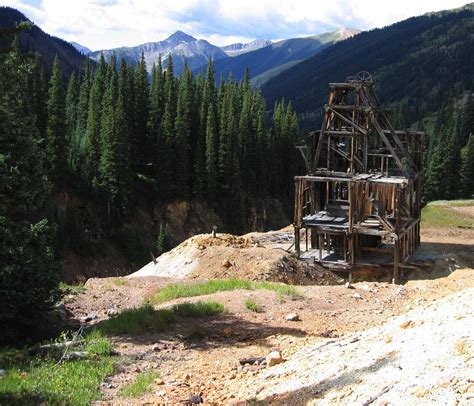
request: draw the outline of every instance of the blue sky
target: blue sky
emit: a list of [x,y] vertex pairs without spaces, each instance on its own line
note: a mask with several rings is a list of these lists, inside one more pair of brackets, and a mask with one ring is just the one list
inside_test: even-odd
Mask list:
[[224,45],[236,42],[245,42],[258,38],[267,38],[272,40],[317,34],[337,29],[341,27],[350,27],[364,30],[387,25],[406,18],[428,12],[460,7],[468,0],[378,0],[333,0],[329,1],[311,0],[46,0],[0,0],[0,5],[7,5],[18,9],[48,33],[71,41],[75,41],[94,50],[137,45],[142,43],[162,40],[177,30],[181,30],[198,38],[203,38],[217,45]]

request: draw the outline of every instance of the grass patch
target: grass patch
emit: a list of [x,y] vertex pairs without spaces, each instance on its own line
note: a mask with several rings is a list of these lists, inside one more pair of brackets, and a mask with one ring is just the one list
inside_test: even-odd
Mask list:
[[166,330],[180,318],[192,318],[209,317],[223,312],[225,307],[221,304],[216,302],[211,301],[209,302],[185,303],[174,306],[168,309],[163,309],[155,310],[152,305],[146,304],[139,308],[125,310],[121,313],[108,319],[103,322],[96,325],[94,329],[104,334],[139,334],[149,332],[158,332]]
[[250,298],[245,301],[245,307],[249,310],[254,312],[259,313],[262,311],[261,307],[256,303],[254,299],[253,299]]
[[85,351],[92,355],[99,356],[110,356],[114,354],[114,350],[111,341],[104,337],[103,333],[97,330],[94,330],[86,337],[85,342],[84,351]]
[[206,295],[224,291],[230,291],[239,289],[252,290],[256,290],[260,289],[271,290],[281,295],[287,295],[296,298],[301,296],[295,287],[289,285],[267,282],[255,282],[247,280],[235,279],[227,279],[223,280],[214,280],[193,284],[183,284],[179,283],[167,285],[151,298],[152,303],[161,303],[175,299],[185,297],[190,297]]
[[76,294],[83,293],[87,290],[86,289],[83,284],[79,283],[80,284],[73,285],[67,284],[63,282],[60,282],[59,287],[63,294]]
[[458,211],[452,209],[452,207],[465,207],[474,205],[474,200],[466,200],[464,201],[440,201],[432,202],[423,208],[421,215],[421,223],[422,227],[440,227],[442,228],[447,227],[470,226],[474,226],[474,219],[473,217]]
[[0,404],[18,404],[25,405],[36,404],[59,405],[87,405],[92,401],[101,399],[100,384],[108,376],[114,372],[114,358],[108,356],[114,353],[110,342],[98,333],[85,337],[84,351],[88,351],[93,357],[90,359],[65,361],[58,363],[57,359],[49,357],[31,356],[25,351],[5,348],[0,350],[0,368],[5,369],[5,374],[0,380]]
[[154,371],[148,372],[143,372],[139,374],[135,381],[131,383],[126,385],[119,391],[119,395],[123,397],[136,397],[149,392],[151,386],[154,381],[158,376],[158,373]]

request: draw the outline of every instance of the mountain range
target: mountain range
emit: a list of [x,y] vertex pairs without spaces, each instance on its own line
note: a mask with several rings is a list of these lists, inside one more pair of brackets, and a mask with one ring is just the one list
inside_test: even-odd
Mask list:
[[252,79],[252,84],[257,87],[262,85],[271,78],[275,76],[289,68],[329,47],[337,42],[347,39],[359,33],[359,30],[351,28],[341,28],[335,31],[309,37],[288,39],[276,42],[251,52],[246,53],[232,58],[224,58],[215,62],[216,78],[219,78],[222,74],[226,79],[231,72],[235,79],[240,80],[243,78],[246,68],[248,68]]
[[[308,37],[282,40],[274,43],[267,39],[258,39],[248,43],[237,43],[220,47],[214,45],[203,39],[198,39],[181,31],[177,31],[163,41],[151,42],[132,47],[121,47],[112,49],[92,51],[88,48],[76,42],[69,43],[59,38],[46,34],[37,26],[33,24],[31,28],[20,35],[20,45],[24,51],[34,51],[39,53],[48,72],[57,53],[65,74],[68,77],[73,71],[83,71],[87,57],[96,61],[103,55],[108,62],[114,53],[118,63],[122,58],[128,63],[134,65],[144,56],[149,72],[161,55],[163,68],[167,67],[169,54],[172,56],[175,74],[179,75],[183,70],[185,62],[194,73],[204,71],[209,60],[214,61],[217,81],[222,74],[226,78],[231,72],[235,79],[241,80],[247,67],[249,68],[253,85],[259,87],[273,77],[300,62],[312,56],[335,43],[357,34],[358,30],[347,28],[342,28],[336,31]],[[21,12],[9,7],[0,7],[0,27],[8,26],[21,21],[29,21]]]
[[359,30],[347,28],[342,28],[333,32],[302,38],[296,38],[279,41],[274,43],[266,39],[259,39],[245,44],[239,43],[218,47],[205,40],[195,38],[181,31],[176,32],[163,41],[147,43],[133,47],[123,47],[106,50],[101,50],[89,53],[90,57],[97,61],[102,53],[108,62],[114,53],[118,61],[123,58],[129,63],[136,64],[143,54],[149,71],[161,55],[163,67],[166,68],[168,55],[172,55],[175,73],[180,75],[186,62],[193,72],[205,71],[208,62],[211,58],[215,65],[217,79],[221,74],[227,77],[231,72],[238,81],[243,78],[246,67],[250,70],[254,85],[260,86],[270,78],[299,62],[315,54],[328,46],[357,34]]
[[474,2],[462,8],[414,17],[383,28],[364,32],[330,47],[279,74],[261,87],[262,92],[269,106],[282,97],[290,100],[298,113],[300,126],[304,128],[316,128],[320,126],[322,108],[327,99],[328,83],[345,81],[349,77],[363,70],[371,72],[376,82],[380,99],[393,106],[404,110],[404,119],[407,126],[438,111],[454,97],[458,98],[464,92],[469,92],[474,84]]

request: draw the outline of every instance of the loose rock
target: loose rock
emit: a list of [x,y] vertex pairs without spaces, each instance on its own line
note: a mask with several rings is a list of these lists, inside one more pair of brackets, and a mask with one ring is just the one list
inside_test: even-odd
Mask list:
[[285,361],[280,352],[278,351],[273,351],[267,355],[266,359],[266,363],[268,367],[270,367],[284,362]]
[[222,266],[227,269],[231,267],[233,266],[231,265],[233,265],[229,259],[225,259],[222,263]]
[[286,320],[291,321],[300,321],[300,318],[298,314],[294,313],[291,313],[286,316]]

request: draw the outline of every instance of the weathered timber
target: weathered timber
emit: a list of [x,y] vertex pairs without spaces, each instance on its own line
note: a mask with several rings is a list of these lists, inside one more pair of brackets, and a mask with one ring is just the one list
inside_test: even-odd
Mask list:
[[305,153],[308,175],[295,177],[295,252],[300,256],[300,232],[303,227],[306,232],[305,244],[306,250],[313,249],[318,250],[316,255],[312,256],[317,263],[327,269],[345,271],[351,277],[353,272],[364,267],[390,267],[392,271],[392,282],[399,283],[401,275],[400,269],[409,268],[407,260],[420,244],[420,220],[425,136],[424,132],[411,132],[393,129],[387,110],[383,109],[374,90],[374,83],[370,74],[366,72],[361,72],[344,83],[331,83],[321,130],[310,132],[310,141]]

